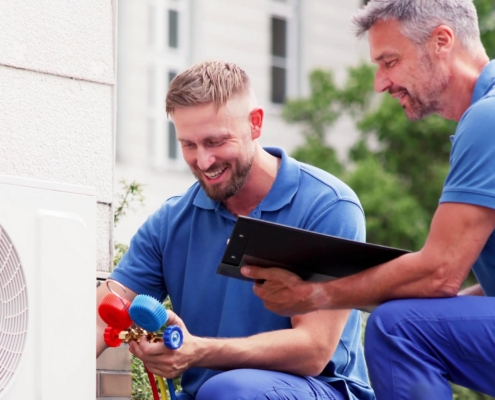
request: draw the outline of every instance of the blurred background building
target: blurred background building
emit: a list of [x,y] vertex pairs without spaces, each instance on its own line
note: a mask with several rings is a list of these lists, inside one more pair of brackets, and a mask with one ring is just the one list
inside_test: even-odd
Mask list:
[[[127,213],[115,229],[115,240],[127,243],[143,221],[169,197],[185,191],[195,180],[182,158],[173,123],[166,116],[164,103],[168,85],[175,75],[194,63],[207,59],[213,59],[233,62],[244,68],[251,78],[260,104],[265,110],[264,128],[261,139],[262,145],[283,146],[289,153],[304,140],[296,125],[288,125],[279,117],[284,99],[303,97],[309,94],[308,77],[313,68],[333,69],[337,83],[344,81],[346,68],[368,58],[367,42],[356,40],[349,18],[364,4],[363,0],[120,0],[118,14],[117,109],[116,164],[116,183],[123,179],[144,184],[145,205]],[[352,122],[344,119],[335,126],[332,145],[343,152],[354,141],[356,134]]]

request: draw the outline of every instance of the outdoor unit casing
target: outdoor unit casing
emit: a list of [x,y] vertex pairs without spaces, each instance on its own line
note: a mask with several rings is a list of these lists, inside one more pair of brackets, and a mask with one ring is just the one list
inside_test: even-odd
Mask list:
[[0,400],[87,400],[96,397],[96,367],[95,354],[96,306],[95,281],[96,259],[96,201],[94,190],[90,188],[10,177],[0,175]]

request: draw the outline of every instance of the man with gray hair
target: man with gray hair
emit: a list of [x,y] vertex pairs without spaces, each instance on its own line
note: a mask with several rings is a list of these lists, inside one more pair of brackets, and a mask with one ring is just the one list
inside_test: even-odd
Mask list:
[[[495,348],[495,61],[490,62],[481,43],[476,10],[471,0],[371,0],[353,19],[359,36],[368,33],[371,58],[376,65],[375,88],[378,92],[388,92],[399,101],[409,119],[418,120],[433,113],[460,122],[452,138],[451,165],[426,243],[422,249],[355,275],[323,283],[308,283],[289,273],[278,269],[244,268],[243,274],[265,282],[255,284],[254,290],[264,301],[266,307],[282,315],[294,315],[321,309],[359,308],[380,305],[369,317],[365,341],[365,351],[373,387],[379,400],[388,399],[452,399],[452,391],[448,381],[494,396]],[[461,291],[461,286],[471,268],[481,284]]]
[[[354,310],[324,310],[288,318],[269,312],[252,292],[252,283],[215,274],[238,216],[242,215],[356,240],[364,240],[364,214],[357,197],[349,187],[330,174],[292,159],[281,148],[263,148],[260,144],[264,113],[258,105],[248,75],[233,63],[210,61],[196,64],[180,74],[171,82],[166,99],[166,109],[175,124],[184,159],[198,180],[186,193],[168,199],[159,210],[148,219],[133,238],[128,251],[110,277],[126,288],[121,294],[131,300],[139,293],[162,300],[169,294],[175,311],[169,313],[169,323],[180,326],[184,333],[184,342],[178,350],[167,349],[162,343],[130,342],[130,351],[143,361],[150,372],[169,379],[182,374],[180,400],[253,400],[257,399],[328,400],[374,400],[374,395],[369,385],[361,342],[361,321],[359,312]],[[105,323],[98,319],[97,356],[105,349],[103,334]],[[109,291],[105,284],[98,289],[98,304]]]

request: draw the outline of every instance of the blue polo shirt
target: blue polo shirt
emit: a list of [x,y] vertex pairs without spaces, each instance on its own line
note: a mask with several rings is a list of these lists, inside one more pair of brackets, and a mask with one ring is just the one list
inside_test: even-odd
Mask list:
[[[475,86],[470,107],[466,111],[459,122],[455,134],[451,139],[453,144],[450,159],[450,171],[446,179],[440,202],[449,202],[466,203],[495,209],[495,61],[491,61],[483,70]],[[495,296],[495,230],[490,236],[480,255],[473,266],[473,271],[487,296]]]
[[[185,194],[168,199],[159,210],[148,219],[133,238],[129,248],[111,277],[138,293],[150,295],[162,300],[169,294],[175,311],[183,320],[191,333],[196,336],[229,338],[250,336],[263,332],[291,328],[290,318],[282,317],[267,310],[260,299],[253,294],[252,283],[217,275],[216,270],[221,260],[236,219],[221,203],[215,202],[207,196],[199,184],[195,183]],[[365,226],[363,212],[357,197],[351,189],[332,175],[288,157],[282,149],[266,148],[270,153],[282,159],[276,179],[270,191],[249,216],[265,220],[360,241],[365,241]],[[369,385],[361,343],[361,319],[358,311],[352,311],[337,349],[320,379],[333,382],[352,399],[366,400],[375,398]],[[201,368],[193,368],[183,373],[182,388],[194,396],[205,381],[220,372]]]

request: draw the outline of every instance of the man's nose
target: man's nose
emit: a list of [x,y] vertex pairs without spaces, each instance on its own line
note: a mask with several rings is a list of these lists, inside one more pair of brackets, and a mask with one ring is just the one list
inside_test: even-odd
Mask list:
[[379,67],[375,73],[374,86],[375,91],[380,93],[385,91],[389,89],[392,85],[392,83],[385,72],[383,72],[382,68]]
[[202,147],[198,148],[197,158],[197,162],[198,166],[202,171],[206,171],[207,170],[213,165],[215,161],[215,157],[212,152],[212,151],[206,148]]

